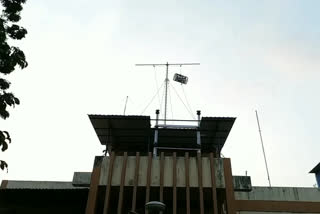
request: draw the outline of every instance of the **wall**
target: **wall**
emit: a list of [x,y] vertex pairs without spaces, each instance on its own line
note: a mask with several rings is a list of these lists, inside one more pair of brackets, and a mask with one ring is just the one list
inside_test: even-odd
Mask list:
[[235,199],[238,200],[262,200],[283,201],[303,201],[316,202],[320,202],[320,189],[316,188],[306,188],[286,187],[252,187],[252,191],[248,192],[235,192]]

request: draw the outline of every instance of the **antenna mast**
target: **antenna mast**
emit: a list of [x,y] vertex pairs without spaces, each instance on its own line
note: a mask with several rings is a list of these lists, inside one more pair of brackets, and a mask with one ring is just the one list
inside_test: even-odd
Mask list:
[[167,115],[167,100],[169,80],[168,76],[169,70],[169,66],[180,66],[180,67],[184,65],[200,65],[200,63],[175,63],[169,64],[168,62],[164,64],[136,64],[136,66],[154,66],[152,67],[159,66],[166,66],[166,70],[165,87],[165,106],[164,121],[164,125],[166,125]]
[[269,173],[267,162],[265,151],[264,147],[263,142],[261,131],[260,124],[259,125],[259,120],[257,110],[255,110],[257,122],[260,136],[260,139],[262,147],[264,158],[266,168],[267,174],[269,185],[269,187],[271,187],[271,183]]

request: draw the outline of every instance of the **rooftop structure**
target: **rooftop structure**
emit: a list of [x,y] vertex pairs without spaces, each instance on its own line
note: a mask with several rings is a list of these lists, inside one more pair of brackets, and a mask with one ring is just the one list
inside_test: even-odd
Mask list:
[[193,157],[198,152],[205,154],[213,152],[215,157],[220,157],[220,154],[230,132],[236,118],[230,117],[202,117],[200,120],[200,111],[198,111],[199,116],[199,120],[166,120],[169,122],[178,122],[182,123],[191,122],[196,123],[196,125],[169,125],[159,124],[164,120],[156,119],[153,120],[155,124],[152,128],[152,119],[148,116],[133,116],[111,115],[88,115],[96,133],[102,145],[106,145],[109,156],[113,151],[119,154],[127,151],[129,155],[139,152],[144,155],[150,152],[154,152],[154,155],[159,155],[160,151],[169,152],[176,151],[178,156],[183,155],[188,150]]

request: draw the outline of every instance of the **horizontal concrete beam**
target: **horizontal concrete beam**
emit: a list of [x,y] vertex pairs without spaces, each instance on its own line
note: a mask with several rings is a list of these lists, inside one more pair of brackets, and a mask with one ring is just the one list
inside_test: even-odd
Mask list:
[[57,189],[55,190],[64,189],[78,189],[82,187],[77,187],[72,184],[72,182],[68,182],[48,181],[32,181],[12,180],[7,180],[5,185],[2,186],[3,189],[40,189]]
[[316,202],[320,202],[320,189],[316,188],[288,187],[252,187],[252,191],[250,192],[235,192],[235,199],[238,200],[257,200],[288,201],[301,201]]

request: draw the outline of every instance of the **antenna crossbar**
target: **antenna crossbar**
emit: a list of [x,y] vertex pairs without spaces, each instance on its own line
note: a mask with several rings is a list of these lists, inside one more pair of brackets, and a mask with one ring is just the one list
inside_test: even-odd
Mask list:
[[167,63],[165,64],[134,64],[137,66],[176,66],[191,65],[200,65],[200,63],[169,63],[171,64]]

